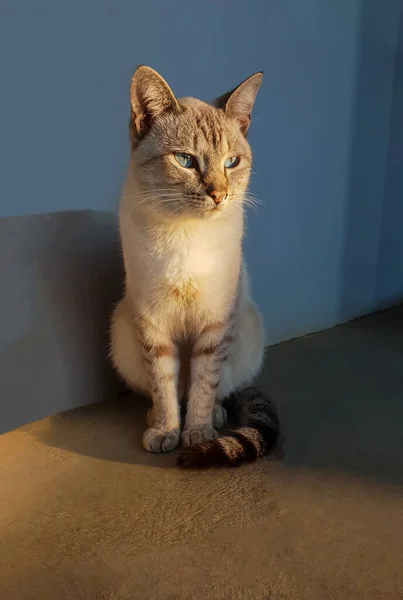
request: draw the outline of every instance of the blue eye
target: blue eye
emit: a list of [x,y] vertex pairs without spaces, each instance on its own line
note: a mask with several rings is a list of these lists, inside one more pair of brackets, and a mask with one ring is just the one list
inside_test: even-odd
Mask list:
[[178,152],[174,155],[177,161],[182,167],[187,168],[194,168],[197,166],[197,162],[195,158],[187,153]]
[[233,168],[238,165],[240,161],[240,157],[236,156],[232,157],[231,157],[225,160],[224,165],[227,169]]

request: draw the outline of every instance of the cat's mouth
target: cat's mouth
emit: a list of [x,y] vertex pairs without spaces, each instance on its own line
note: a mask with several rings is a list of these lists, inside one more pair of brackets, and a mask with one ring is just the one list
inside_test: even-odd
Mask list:
[[202,216],[206,216],[213,217],[223,212],[224,207],[220,205],[215,205],[211,206],[210,203],[206,203],[203,208],[201,212],[202,212]]
[[214,201],[211,197],[207,196],[204,201],[205,208],[210,212],[214,213],[215,212],[220,212],[224,209],[228,199],[228,195],[227,195],[219,202]]
[[205,207],[205,208],[202,214],[202,218],[212,219],[217,218],[225,212],[225,207],[220,205],[218,206],[211,206]]

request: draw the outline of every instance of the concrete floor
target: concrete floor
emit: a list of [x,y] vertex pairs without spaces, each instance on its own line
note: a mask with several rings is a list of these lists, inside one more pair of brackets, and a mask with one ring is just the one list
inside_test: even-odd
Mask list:
[[175,600],[208,599],[314,600],[403,599],[403,309],[395,309],[304,339],[294,341],[269,349],[262,381],[277,402],[283,423],[285,460],[261,461],[234,471],[186,472],[176,469],[173,455],[149,455],[140,447],[147,403],[137,398],[75,410],[22,427],[0,437],[0,597],[5,600]]

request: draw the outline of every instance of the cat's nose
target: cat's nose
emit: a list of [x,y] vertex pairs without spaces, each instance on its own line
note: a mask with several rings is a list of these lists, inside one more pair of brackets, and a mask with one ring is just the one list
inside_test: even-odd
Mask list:
[[226,197],[227,193],[226,191],[221,191],[213,189],[212,191],[208,190],[208,195],[212,198],[216,205],[219,205],[222,201]]

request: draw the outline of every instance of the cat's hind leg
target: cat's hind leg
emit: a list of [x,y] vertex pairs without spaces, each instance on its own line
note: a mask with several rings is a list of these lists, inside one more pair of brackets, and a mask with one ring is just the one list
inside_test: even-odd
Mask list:
[[117,305],[113,313],[111,325],[110,354],[113,363],[118,372],[132,390],[149,396],[151,392],[149,378],[141,348],[137,338],[133,323],[133,318],[127,301],[124,297]]
[[222,403],[220,399],[216,399],[215,404],[213,411],[213,426],[216,430],[223,428],[227,421],[227,412]]
[[237,322],[232,342],[224,356],[222,364],[220,382],[217,392],[217,402],[218,404],[233,393],[242,389],[251,384],[260,370],[262,363],[264,351],[264,332],[262,320],[257,307],[251,301],[243,309],[241,313],[237,315]]

